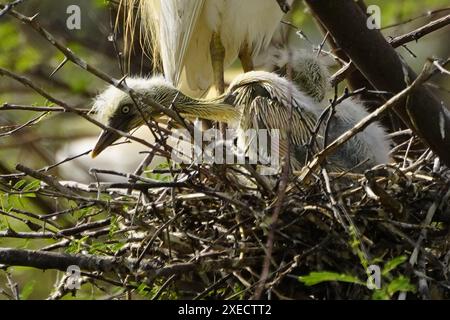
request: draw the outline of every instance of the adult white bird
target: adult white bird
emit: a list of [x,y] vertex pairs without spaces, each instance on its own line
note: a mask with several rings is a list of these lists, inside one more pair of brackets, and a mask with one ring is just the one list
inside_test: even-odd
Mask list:
[[179,0],[122,0],[128,9],[127,16],[129,31],[134,29],[136,18],[134,14],[136,7],[140,13],[141,28],[147,48],[152,48],[154,59],[160,57],[166,79],[178,87],[182,78],[186,80],[185,92],[189,89],[190,93],[204,93],[214,84],[219,93],[223,93],[225,88],[224,81],[224,69],[230,65],[239,57],[246,72],[253,69],[252,57],[256,55],[268,46],[284,14],[281,8],[286,11],[292,4],[294,0]]

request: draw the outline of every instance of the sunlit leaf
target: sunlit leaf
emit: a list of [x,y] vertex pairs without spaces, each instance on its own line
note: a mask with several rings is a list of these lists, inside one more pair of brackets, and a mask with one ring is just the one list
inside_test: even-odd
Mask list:
[[358,284],[363,285],[364,283],[356,277],[350,275],[331,272],[312,272],[308,275],[299,277],[298,280],[308,286],[312,286],[324,282],[328,282],[332,281],[343,282]]

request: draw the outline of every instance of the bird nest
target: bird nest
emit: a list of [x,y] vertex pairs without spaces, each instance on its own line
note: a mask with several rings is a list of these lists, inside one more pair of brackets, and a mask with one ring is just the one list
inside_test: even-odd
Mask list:
[[[19,265],[65,271],[74,266],[80,267],[82,277],[76,281],[120,288],[118,297],[127,297],[130,293],[152,298],[225,299],[269,298],[274,299],[450,299],[449,269],[450,247],[448,227],[450,219],[450,170],[441,164],[431,151],[422,147],[419,140],[406,131],[392,134],[397,137],[409,136],[393,149],[393,163],[378,166],[361,174],[350,172],[333,172],[321,167],[305,180],[303,172],[283,173],[278,176],[262,177],[250,166],[197,165],[149,170],[146,177],[110,171],[93,170],[92,174],[96,177],[99,173],[123,176],[127,182],[85,185],[57,180],[43,170],[34,170],[18,165],[16,169],[36,179],[32,182],[2,183],[11,196],[1,201],[6,215],[20,217],[33,232],[19,232],[11,227],[1,233],[2,237],[29,239],[53,239],[52,243],[35,251],[9,248],[0,248],[0,262],[9,265]],[[8,205],[15,198],[31,195],[55,199],[66,209],[48,215],[38,216]],[[71,274],[67,274],[50,298],[61,298],[73,289]],[[44,229],[33,220],[45,221]]]
[[[167,182],[167,187],[156,189],[148,183],[136,182],[134,188],[139,193],[118,192],[120,185],[109,185],[109,193],[102,194],[92,186],[102,199],[108,202],[108,212],[114,216],[107,236],[100,234],[104,242],[112,245],[102,252],[121,262],[127,261],[127,278],[119,280],[142,294],[157,298],[185,298],[226,299],[249,298],[304,299],[385,299],[401,297],[450,299],[448,223],[450,219],[449,191],[450,171],[440,164],[430,151],[416,147],[413,138],[395,149],[395,164],[379,166],[362,174],[329,172],[324,169],[320,170],[305,184],[295,176],[279,176],[275,189],[267,190],[256,182],[253,188],[243,185],[237,177],[246,174],[234,167],[206,166],[178,170],[190,178],[179,183]],[[92,243],[99,233],[85,234],[84,243]]]

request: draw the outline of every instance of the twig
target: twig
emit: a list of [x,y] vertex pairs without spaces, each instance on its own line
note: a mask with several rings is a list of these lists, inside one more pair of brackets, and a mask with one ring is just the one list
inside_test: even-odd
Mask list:
[[417,87],[426,81],[430,76],[428,63],[424,68],[422,72],[412,84],[389,100],[383,105],[360,121],[351,129],[341,135],[326,148],[318,153],[315,157],[302,171],[300,178],[301,181],[305,181],[318,166],[324,162],[326,158],[332,154],[343,144],[349,140],[355,135],[363,130],[368,126],[384,112],[390,108],[394,107],[401,100],[408,95]]
[[403,45],[409,42],[418,40],[424,36],[435,31],[443,28],[450,24],[450,14],[438,19],[433,21],[417,29],[407,33],[403,35],[392,38],[389,42],[393,47],[398,47]]

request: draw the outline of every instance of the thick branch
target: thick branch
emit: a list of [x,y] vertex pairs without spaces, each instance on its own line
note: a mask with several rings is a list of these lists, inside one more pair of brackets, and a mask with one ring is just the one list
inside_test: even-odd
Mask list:
[[121,259],[101,256],[87,255],[78,254],[74,255],[51,252],[43,252],[28,250],[0,248],[0,264],[11,266],[25,266],[32,267],[44,270],[49,269],[55,269],[63,271],[66,271],[69,266],[76,265],[82,270],[94,272],[95,271],[102,272],[115,271],[120,273],[124,273],[128,272],[128,268],[121,263]]
[[[115,272],[121,274],[132,274],[136,259],[126,259],[92,255],[75,254],[73,255],[62,253],[4,248],[0,248],[0,264],[11,266],[24,266],[37,268],[43,270],[50,269],[54,269],[66,272],[68,267],[73,265],[78,266],[82,271],[97,272]],[[261,264],[263,257],[253,257],[240,259],[226,258],[215,260],[210,259],[206,260],[184,263],[179,263],[163,267],[159,267],[157,264],[147,260],[142,261],[137,269],[144,273],[145,276],[151,279],[158,277],[167,277],[176,274],[181,274],[193,271],[203,271],[224,269],[231,270],[238,270],[243,267]]]
[[398,47],[412,41],[416,41],[422,37],[430,33],[440,29],[450,24],[450,14],[439,19],[433,21],[417,29],[403,35],[394,38],[389,41],[393,47]]
[[[379,30],[371,30],[367,28],[367,16],[353,0],[332,1],[322,0],[305,0],[312,10],[331,34],[336,42],[346,53],[361,72],[377,90],[398,93],[407,87],[417,76],[412,70],[402,62],[398,54],[386,40]],[[422,86],[416,89],[408,99],[404,99],[397,104],[394,109],[403,121],[441,158],[443,162],[450,166],[450,113],[432,93],[426,88]]]
[[[450,15],[433,21],[419,28],[402,35],[392,38],[389,41],[392,47],[397,48],[404,45],[409,42],[413,41],[417,41],[421,38],[450,24]],[[344,66],[337,72],[332,76],[331,82],[333,86],[338,83],[342,81],[358,70],[354,66],[351,62]]]

